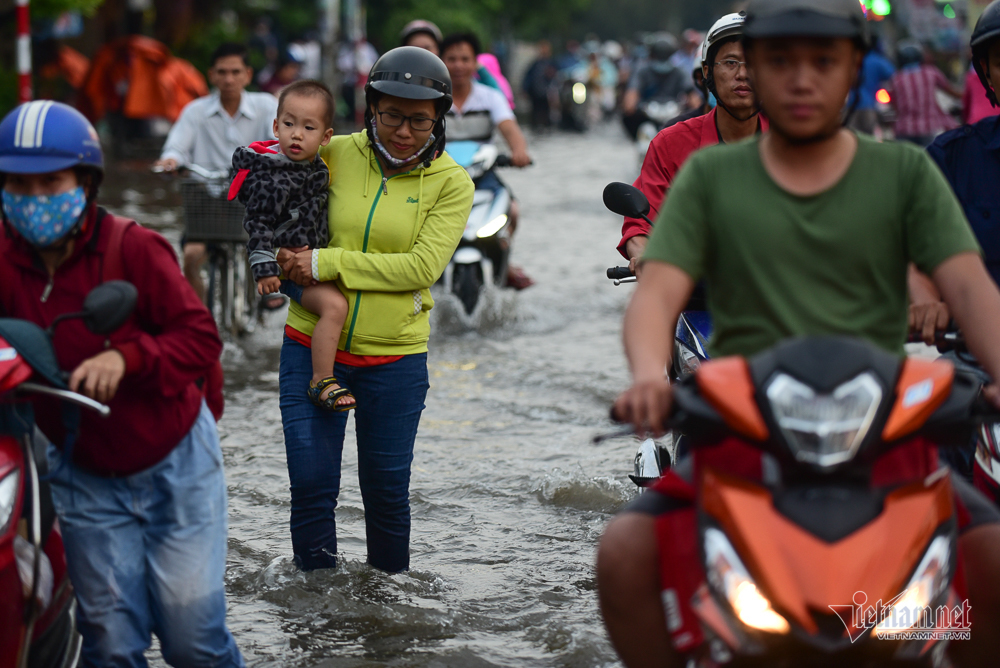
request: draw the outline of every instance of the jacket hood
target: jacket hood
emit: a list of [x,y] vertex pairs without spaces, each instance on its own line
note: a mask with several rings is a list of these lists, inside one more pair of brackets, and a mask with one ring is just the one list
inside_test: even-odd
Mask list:
[[[416,163],[414,167],[411,171],[417,173],[419,169],[426,175],[441,173],[455,169],[465,170],[455,162],[446,151],[430,162],[430,166],[425,168],[421,166],[424,163]],[[368,158],[374,164],[373,168],[378,172],[379,168],[375,154],[375,150],[365,132],[359,132],[351,135],[357,149]],[[404,176],[403,172],[397,176]]]

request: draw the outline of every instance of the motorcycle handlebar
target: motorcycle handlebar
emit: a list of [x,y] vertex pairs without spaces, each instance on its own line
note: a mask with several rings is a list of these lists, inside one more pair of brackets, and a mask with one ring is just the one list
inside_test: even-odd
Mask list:
[[620,280],[633,277],[633,274],[630,268],[626,266],[622,266],[618,267],[607,268],[607,278],[613,280]]

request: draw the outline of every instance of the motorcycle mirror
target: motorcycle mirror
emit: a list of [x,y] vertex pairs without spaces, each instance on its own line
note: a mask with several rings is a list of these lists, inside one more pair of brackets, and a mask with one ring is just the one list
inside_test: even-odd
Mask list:
[[643,218],[650,212],[650,206],[647,198],[639,189],[624,183],[614,182],[607,185],[603,193],[603,200],[605,205],[610,211],[624,217]]
[[138,295],[136,287],[129,282],[122,280],[113,280],[102,284],[96,287],[87,294],[83,305],[82,318],[88,330],[99,335],[108,335],[120,328],[131,316],[136,304]]

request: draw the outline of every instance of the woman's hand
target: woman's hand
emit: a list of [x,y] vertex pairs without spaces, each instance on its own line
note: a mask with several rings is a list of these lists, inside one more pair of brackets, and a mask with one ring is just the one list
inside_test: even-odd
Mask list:
[[312,275],[312,251],[308,250],[291,255],[282,266],[283,271],[286,277],[299,285],[306,286],[312,285],[316,283]]
[[309,246],[301,246],[303,247],[285,248],[279,248],[276,255],[276,261],[281,267],[295,254],[309,250]]
[[83,394],[102,403],[106,403],[113,398],[124,375],[126,369],[125,358],[119,351],[112,349],[103,352],[82,362],[72,374],[69,383],[69,390]]

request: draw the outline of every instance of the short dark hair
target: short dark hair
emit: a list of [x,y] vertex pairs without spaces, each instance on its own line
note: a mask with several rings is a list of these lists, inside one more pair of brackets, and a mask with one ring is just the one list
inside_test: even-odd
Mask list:
[[243,61],[245,66],[249,66],[248,57],[248,49],[244,44],[232,42],[228,42],[220,45],[213,51],[210,57],[210,67],[214,67],[219,59],[231,56],[239,56]]
[[482,52],[481,43],[479,39],[474,33],[468,32],[462,33],[453,33],[445,37],[442,41],[440,47],[440,51],[442,59],[449,48],[465,43],[470,45],[474,52],[474,56],[479,56]]
[[282,89],[279,95],[277,113],[279,118],[288,95],[297,95],[307,97],[319,97],[325,102],[326,110],[323,120],[328,128],[332,128],[335,114],[336,105],[333,95],[327,86],[318,80],[304,79],[293,82]]

